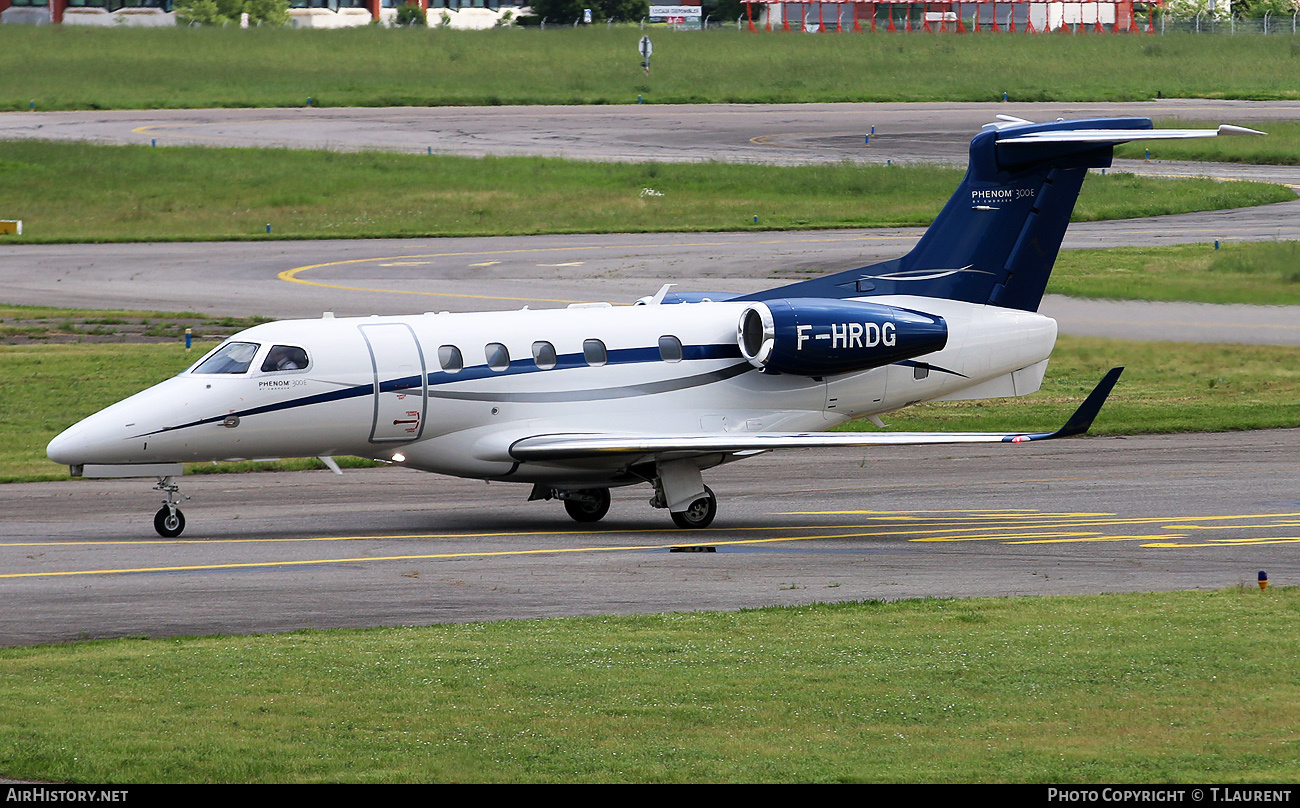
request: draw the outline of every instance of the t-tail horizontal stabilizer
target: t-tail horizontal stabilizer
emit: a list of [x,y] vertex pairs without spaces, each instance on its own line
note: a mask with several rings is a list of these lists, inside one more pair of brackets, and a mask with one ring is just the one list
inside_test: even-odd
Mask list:
[[1003,121],[989,124],[971,140],[968,169],[961,184],[914,248],[901,258],[745,296],[742,301],[821,297],[839,299],[897,295],[931,297],[1027,311],[1037,311],[1088,169],[1111,166],[1114,146],[1123,142],[1214,137],[1224,134],[1263,134],[1242,127],[1222,126],[1215,129],[1154,129],[1147,118],[1106,118],[1035,123],[1001,116]]

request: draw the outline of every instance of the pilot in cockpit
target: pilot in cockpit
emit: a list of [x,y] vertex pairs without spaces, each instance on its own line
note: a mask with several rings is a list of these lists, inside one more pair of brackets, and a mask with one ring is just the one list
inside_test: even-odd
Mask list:
[[303,349],[291,346],[276,345],[269,351],[261,368],[262,372],[304,369],[307,365],[307,356]]

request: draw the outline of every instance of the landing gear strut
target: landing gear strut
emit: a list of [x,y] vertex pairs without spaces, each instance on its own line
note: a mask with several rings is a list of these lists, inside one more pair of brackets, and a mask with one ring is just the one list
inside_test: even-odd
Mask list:
[[656,463],[656,476],[653,481],[655,492],[650,504],[656,508],[669,508],[673,522],[681,529],[700,529],[708,527],[715,518],[717,511],[717,500],[712,490],[703,484],[700,468],[692,458]]
[[185,519],[183,514],[177,506],[177,497],[190,498],[184,495],[179,495],[179,485],[175,483],[172,476],[161,477],[153,489],[166,493],[166,497],[163,501],[163,506],[154,516],[154,526],[157,533],[164,538],[175,538],[183,532],[185,525]]

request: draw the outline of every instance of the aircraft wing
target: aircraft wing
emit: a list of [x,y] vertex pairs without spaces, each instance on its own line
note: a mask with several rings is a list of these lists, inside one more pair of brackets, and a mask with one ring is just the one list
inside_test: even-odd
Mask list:
[[1118,367],[1110,370],[1062,427],[1051,433],[948,433],[907,432],[887,433],[746,433],[673,436],[634,434],[623,435],[571,433],[530,436],[514,441],[508,452],[515,460],[550,462],[633,455],[654,455],[694,456],[711,454],[752,453],[780,449],[974,443],[1019,443],[1073,436],[1087,432],[1124,368]]

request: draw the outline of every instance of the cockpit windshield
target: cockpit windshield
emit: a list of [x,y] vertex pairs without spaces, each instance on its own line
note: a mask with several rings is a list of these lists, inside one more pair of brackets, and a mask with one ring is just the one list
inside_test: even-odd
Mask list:
[[256,343],[240,342],[229,342],[219,348],[191,372],[195,374],[241,374],[247,372],[260,345]]

